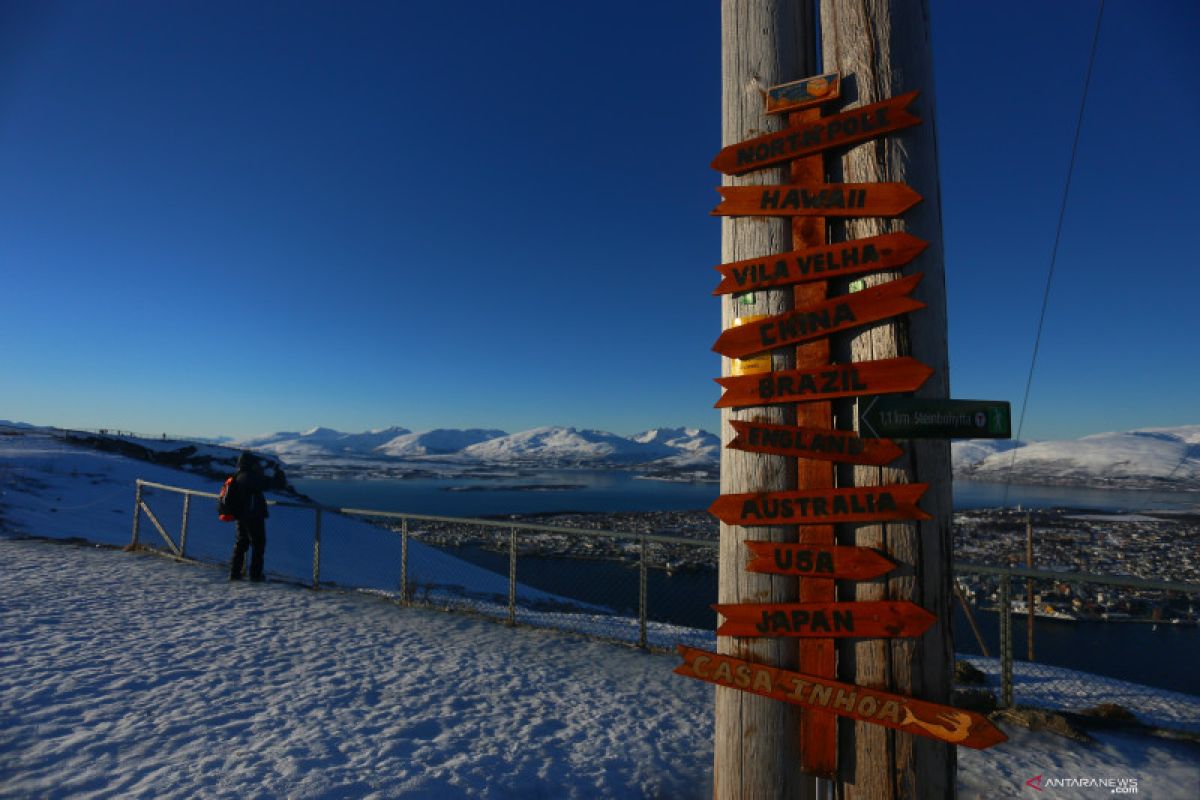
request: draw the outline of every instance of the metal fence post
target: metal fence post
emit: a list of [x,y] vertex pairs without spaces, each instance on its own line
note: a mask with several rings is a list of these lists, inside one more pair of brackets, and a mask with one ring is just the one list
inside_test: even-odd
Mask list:
[[408,519],[403,517],[401,530],[402,540],[400,583],[401,601],[403,605],[408,606],[411,602],[411,595],[408,580]]
[[191,493],[184,494],[180,539],[180,550],[179,554],[180,558],[185,558],[189,518]]
[[1010,574],[1006,572],[1000,576],[999,596],[1000,656],[1001,680],[1001,706],[1007,708],[1013,707],[1013,678],[1012,674],[1013,666],[1010,579]]
[[312,575],[312,588],[316,591],[319,587],[320,553],[321,535],[322,512],[319,507],[315,511],[314,545]]
[[648,606],[647,579],[648,575],[647,552],[647,540],[644,535],[640,537],[639,591],[639,648],[647,648],[647,628]]
[[139,544],[140,526],[140,512],[142,501],[142,495],[143,487],[142,482],[139,478],[136,483],[135,503],[133,515],[131,548],[137,548]]
[[508,625],[515,625],[516,617],[516,571],[517,565],[516,532],[516,528],[510,528],[509,589],[509,598],[508,621]]

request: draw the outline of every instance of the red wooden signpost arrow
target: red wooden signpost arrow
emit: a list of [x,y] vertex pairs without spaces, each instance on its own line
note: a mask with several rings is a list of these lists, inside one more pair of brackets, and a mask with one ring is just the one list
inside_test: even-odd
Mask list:
[[805,707],[880,725],[953,744],[979,749],[984,749],[1008,740],[1005,734],[984,717],[977,713],[820,677],[758,664],[732,657],[679,645],[677,649],[685,661],[673,671],[677,674]]
[[766,317],[747,324],[725,330],[712,346],[714,351],[731,358],[740,358],[779,347],[813,340],[838,332],[923,308],[925,304],[908,297],[924,276],[919,273],[863,290],[794,310],[784,314]]
[[744,526],[771,526],[795,524],[828,524],[846,522],[880,522],[907,519],[932,519],[915,504],[929,487],[926,483],[759,493],[721,494],[707,510],[726,524]]
[[921,636],[936,620],[936,616],[917,605],[907,601],[864,601],[852,602],[749,604],[716,604],[712,606],[726,620],[717,629],[718,636],[761,637],[899,638]]
[[726,447],[740,450],[824,461],[881,466],[892,462],[902,454],[903,450],[891,440],[862,438],[851,432],[814,428],[779,425],[751,421],[729,420],[737,435]]
[[712,294],[717,295],[795,284],[799,284],[896,268],[910,262],[928,246],[928,242],[908,233],[899,232],[723,264],[715,267],[724,277]]
[[891,561],[870,548],[846,546],[787,543],[748,540],[744,542],[754,556],[745,567],[747,571],[762,573],[836,579],[870,580],[893,570],[896,565]]
[[774,133],[751,139],[723,148],[710,165],[715,169],[727,175],[737,175],[841,146],[864,142],[882,135],[919,124],[922,120],[906,110],[920,92],[912,91],[878,103],[859,107]]
[[906,185],[899,183],[864,183],[830,184],[816,184],[769,186],[724,186],[716,188],[724,200],[710,213],[714,216],[811,216],[834,217],[892,217],[899,216],[922,200],[921,195]]
[[726,390],[714,407],[740,407],[888,393],[915,391],[932,375],[933,369],[910,357],[848,363],[823,367],[719,378],[714,379]]

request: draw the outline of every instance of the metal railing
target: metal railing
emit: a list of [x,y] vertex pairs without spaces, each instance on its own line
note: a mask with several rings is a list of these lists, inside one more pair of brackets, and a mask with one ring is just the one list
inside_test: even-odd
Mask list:
[[[268,524],[267,575],[312,586],[343,586],[383,593],[405,606],[421,606],[481,614],[507,622],[574,631],[661,651],[680,643],[714,646],[717,541],[651,533],[544,525],[525,521],[439,516],[269,500],[272,516]],[[1013,595],[1012,580],[1023,590],[1029,580],[1045,588],[1065,584],[1083,587],[1113,587],[1144,599],[1185,597],[1193,610],[1191,619],[1158,622],[1193,636],[1179,646],[1200,648],[1200,631],[1190,628],[1200,610],[1200,585],[1135,578],[964,563],[954,563],[959,635],[955,644],[963,659],[978,667],[998,706],[1031,705],[1075,711],[1112,702],[1138,710],[1149,722],[1200,731],[1200,685],[1148,689],[1133,675],[1120,682],[1090,683],[1077,667],[1055,666],[1053,648],[1039,649],[1039,658],[1019,660],[1013,628],[1026,618],[1014,612],[1024,595]],[[143,516],[171,557],[226,565],[232,541],[230,526],[216,521],[216,494],[138,480],[131,543],[141,545]],[[1039,621],[1036,626],[1049,645],[1058,637],[1070,645],[1069,622]],[[1110,623],[1106,635],[1144,633],[1152,627]],[[196,515],[193,499],[212,500],[212,513]],[[174,513],[180,520],[176,537],[163,522]],[[983,596],[971,603],[965,595]]]
[[[454,608],[498,616],[509,622],[571,629],[634,643],[643,648],[668,649],[676,642],[669,636],[653,636],[656,628],[665,634],[670,627],[688,627],[688,614],[655,613],[650,600],[664,598],[664,584],[650,576],[673,569],[672,550],[685,548],[705,554],[691,560],[716,565],[717,542],[660,534],[557,526],[518,521],[403,513],[354,508],[332,508],[314,504],[269,500],[273,520],[282,511],[289,512],[288,533],[294,540],[299,514],[311,515],[307,526],[311,531],[311,574],[298,574],[294,561],[281,564],[268,544],[268,576],[306,583],[315,590],[324,585],[352,586],[393,594],[401,604]],[[181,559],[223,564],[219,548],[232,542],[229,525],[215,522],[216,513],[195,519],[193,497],[216,501],[218,494],[137,480],[131,544],[143,547],[141,521],[144,516],[170,556]],[[616,583],[630,583],[628,573],[636,571],[636,586],[602,586],[591,596],[540,586],[536,575],[519,580],[518,561],[524,549],[524,559],[545,558],[564,547],[582,561],[620,565],[602,574]],[[358,580],[344,570],[337,576],[322,575],[331,548],[338,546],[330,531],[355,531],[362,540],[365,527],[379,534],[374,544],[382,552],[386,541],[398,542],[395,580],[379,580],[379,570]],[[410,552],[420,543],[427,557],[431,540],[454,556],[473,555],[454,582],[452,559],[444,559],[433,576],[411,563]],[[148,490],[181,497],[179,533],[175,538],[149,505]],[[503,592],[485,599],[490,590],[470,586],[470,577],[490,578],[497,574],[506,582]],[[712,639],[716,613],[708,610],[709,619],[696,631]],[[626,617],[634,624],[603,624],[595,616]],[[198,551],[196,540],[198,523],[206,543]],[[268,539],[274,539],[278,525],[268,522]],[[457,530],[456,536],[441,535],[447,527]],[[370,554],[359,552],[357,559],[373,559]],[[710,597],[715,598],[715,573]],[[600,546],[605,540],[617,546]]]

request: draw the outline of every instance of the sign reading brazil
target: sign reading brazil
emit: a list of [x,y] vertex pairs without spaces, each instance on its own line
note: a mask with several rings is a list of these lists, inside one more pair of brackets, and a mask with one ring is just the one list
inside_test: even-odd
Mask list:
[[742,526],[769,526],[799,524],[828,524],[848,522],[883,522],[899,520],[922,520],[933,518],[916,505],[929,486],[924,483],[773,492],[722,494],[710,506],[708,511],[726,524]]
[[978,713],[821,677],[773,667],[678,644],[677,649],[685,662],[673,671],[680,675],[751,693],[808,708],[880,725],[957,745],[984,749],[1008,740],[1005,734],[987,719]]
[[714,216],[810,216],[833,217],[893,217],[901,215],[922,200],[922,196],[906,185],[899,183],[854,183],[769,186],[724,186],[716,188],[724,200],[710,213]]
[[928,242],[908,233],[898,232],[723,264],[715,267],[724,277],[712,294],[719,295],[811,282],[896,268],[908,263],[928,247]]
[[725,330],[712,346],[714,351],[731,358],[740,358],[779,347],[814,340],[834,333],[924,308],[925,304],[908,297],[923,277],[920,272],[900,279],[883,283],[861,291],[828,300],[779,315],[764,317],[747,324]]
[[870,580],[887,573],[896,568],[894,563],[874,550],[864,547],[791,543],[748,540],[744,543],[754,556],[745,567],[749,572],[835,579]]
[[732,449],[832,462],[883,466],[892,462],[904,452],[899,446],[887,439],[862,438],[852,432],[827,429],[778,425],[755,421],[729,420],[737,435],[727,446]]
[[718,408],[828,400],[832,398],[916,391],[933,373],[933,369],[911,357],[895,358],[758,374],[724,377],[715,379],[726,391],[714,406]]
[[737,175],[841,146],[861,143],[885,134],[920,124],[921,120],[906,110],[920,92],[912,91],[881,102],[859,107],[825,117],[815,121],[744,141],[723,148],[710,165],[715,169],[727,175]]
[[921,636],[936,620],[936,616],[910,601],[855,601],[850,602],[750,604],[717,604],[712,606],[725,620],[716,631],[718,636],[765,637],[897,638]]

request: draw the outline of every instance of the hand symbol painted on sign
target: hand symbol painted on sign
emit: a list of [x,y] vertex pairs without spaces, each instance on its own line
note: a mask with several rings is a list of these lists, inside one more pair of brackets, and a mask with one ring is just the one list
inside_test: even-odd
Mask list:
[[971,725],[971,719],[969,715],[960,711],[947,711],[939,712],[936,716],[937,721],[944,724],[931,723],[919,718],[906,705],[904,718],[901,722],[902,725],[913,724],[925,730],[946,741],[953,742],[958,742],[967,738],[969,734]]

